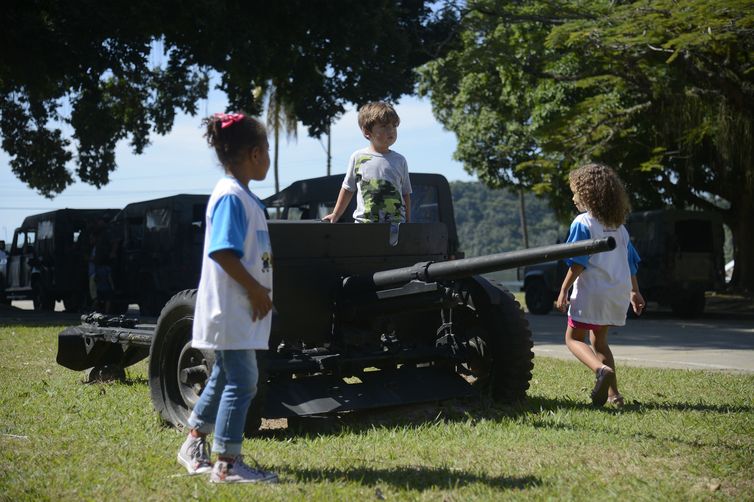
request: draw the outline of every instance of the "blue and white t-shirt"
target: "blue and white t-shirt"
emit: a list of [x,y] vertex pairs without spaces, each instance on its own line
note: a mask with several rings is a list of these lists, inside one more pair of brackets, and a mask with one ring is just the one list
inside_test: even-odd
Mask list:
[[268,314],[265,318],[253,322],[251,305],[244,288],[227,274],[209,255],[219,250],[231,250],[237,254],[245,268],[258,283],[271,290],[273,284],[271,244],[263,204],[247,187],[241,185],[235,178],[225,177],[217,183],[209,200],[206,215],[206,229],[201,277],[197,295],[194,317],[192,347],[215,350],[267,350],[272,316]]
[[640,259],[630,240],[628,233],[623,225],[617,228],[607,228],[589,213],[582,213],[575,218],[571,225],[567,242],[574,242],[591,239],[599,239],[612,236],[616,242],[616,248],[610,251],[567,259],[566,263],[570,266],[576,263],[586,268],[575,281],[570,300],[569,315],[576,321],[591,324],[625,326],[626,314],[630,304],[631,276],[636,274]]

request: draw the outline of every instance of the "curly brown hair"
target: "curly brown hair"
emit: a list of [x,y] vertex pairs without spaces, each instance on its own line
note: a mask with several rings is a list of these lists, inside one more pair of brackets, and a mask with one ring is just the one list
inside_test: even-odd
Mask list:
[[624,223],[631,209],[628,195],[621,180],[614,170],[604,165],[595,163],[590,163],[581,166],[569,173],[569,180],[572,191],[590,213],[605,226],[616,228]]

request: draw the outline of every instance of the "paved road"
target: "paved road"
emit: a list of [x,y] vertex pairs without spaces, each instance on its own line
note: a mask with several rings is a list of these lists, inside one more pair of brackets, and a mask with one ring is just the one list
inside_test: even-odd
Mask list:
[[[628,365],[696,369],[729,370],[754,373],[754,318],[751,314],[713,313],[691,320],[681,320],[672,317],[669,312],[651,312],[639,318],[627,320],[626,326],[611,328],[609,332],[609,342],[617,365]],[[558,312],[540,316],[527,314],[533,336],[535,355],[574,359],[564,344],[564,335],[566,323],[566,316]]]

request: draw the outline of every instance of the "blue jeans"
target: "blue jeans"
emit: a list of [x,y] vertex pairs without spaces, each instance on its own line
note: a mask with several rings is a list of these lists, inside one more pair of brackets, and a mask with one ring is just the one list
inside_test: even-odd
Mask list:
[[188,421],[188,426],[208,435],[215,427],[215,432],[212,450],[219,455],[231,457],[240,454],[246,418],[249,406],[257,390],[258,370],[255,350],[217,350],[215,354],[216,359],[209,379]]

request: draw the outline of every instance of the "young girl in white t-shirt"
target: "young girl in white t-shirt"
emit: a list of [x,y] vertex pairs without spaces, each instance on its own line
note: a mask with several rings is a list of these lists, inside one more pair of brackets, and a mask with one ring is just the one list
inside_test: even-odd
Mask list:
[[[580,361],[595,372],[596,381],[590,396],[594,405],[601,406],[608,402],[618,407],[623,406],[624,401],[618,390],[614,359],[608,343],[608,327],[625,325],[627,310],[630,304],[637,315],[641,314],[645,303],[638,286],[636,272],[640,258],[630,241],[628,233],[623,224],[630,210],[629,200],[621,180],[613,170],[601,164],[587,164],[571,172],[569,178],[574,204],[581,213],[572,222],[567,242],[601,238],[611,236],[615,238],[616,248],[610,252],[567,259],[569,268],[560,290],[556,306],[564,313],[568,307],[568,324],[565,336],[566,346]],[[590,334],[591,349],[584,341],[586,334]],[[569,300],[568,293],[572,285],[573,289]]]
[[[264,126],[256,120],[243,114],[217,114],[204,120],[207,142],[213,147],[227,175],[216,184],[207,206],[205,239],[200,283],[197,292],[193,326],[192,347],[214,352],[215,360],[210,377],[188,420],[190,431],[178,454],[178,461],[191,474],[210,473],[210,482],[223,483],[277,482],[277,474],[248,466],[240,453],[248,408],[256,393],[258,376],[256,350],[267,350],[270,332],[272,301],[272,253],[263,203],[247,188],[250,180],[263,180],[269,168],[268,140]],[[206,437],[214,429],[213,451],[218,460],[212,465]]]

